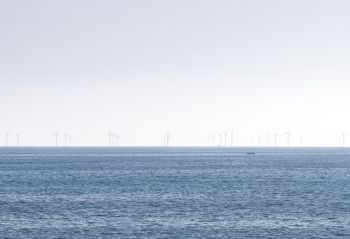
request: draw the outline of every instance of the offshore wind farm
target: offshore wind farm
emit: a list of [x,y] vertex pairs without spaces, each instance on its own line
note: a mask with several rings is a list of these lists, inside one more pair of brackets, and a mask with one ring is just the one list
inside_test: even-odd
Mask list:
[[0,0],[0,238],[17,239],[100,239],[219,238],[257,239],[350,238],[350,93],[350,0],[218,0],[131,0],[50,0]]
[[[278,133],[275,131],[269,134],[254,135],[249,138],[252,139],[249,143],[240,141],[239,140],[239,136],[245,137],[241,135],[235,135],[234,129],[217,133],[209,134],[207,144],[185,144],[181,143],[181,139],[177,141],[177,144],[170,144],[170,132],[163,133],[162,140],[159,140],[159,143],[154,145],[150,145],[146,142],[142,145],[138,145],[128,144],[124,145],[120,143],[120,135],[111,131],[108,132],[105,137],[100,137],[100,144],[96,145],[89,145],[79,144],[79,142],[72,143],[73,135],[65,133],[61,134],[57,132],[48,137],[47,141],[52,143],[42,145],[22,144],[21,143],[22,134],[15,134],[12,139],[11,134],[7,133],[3,134],[3,143],[2,145],[0,139],[0,147],[16,147],[24,146],[28,147],[33,146],[49,147],[51,146],[62,147],[79,146],[83,147],[106,146],[112,147],[121,146],[137,147],[158,146],[170,147],[168,146],[183,147],[205,147],[203,146],[212,147],[345,147],[350,146],[349,142],[347,142],[347,131],[341,131],[334,133],[332,144],[324,146],[318,146],[311,143],[308,145],[304,145],[304,137],[300,135],[293,135],[290,130]],[[83,137],[89,137],[87,134]],[[29,136],[25,137],[30,140]]]

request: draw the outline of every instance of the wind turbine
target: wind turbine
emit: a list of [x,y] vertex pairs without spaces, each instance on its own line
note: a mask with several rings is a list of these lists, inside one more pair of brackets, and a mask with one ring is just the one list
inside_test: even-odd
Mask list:
[[224,134],[224,145],[226,148],[227,144],[227,132],[222,133]]
[[170,135],[169,131],[167,134],[167,147],[169,147]]
[[67,145],[68,143],[68,137],[70,137],[66,134],[64,134],[64,146],[69,146]]
[[166,147],[170,146],[169,145],[170,134],[171,133],[167,132],[165,134],[164,132],[163,139],[165,148]]
[[258,136],[259,148],[261,145],[261,140],[262,142],[261,138],[262,140],[262,135],[260,135]]
[[55,136],[55,145],[57,148],[58,144],[58,138],[59,136],[58,132],[54,133],[53,136]]
[[17,139],[17,147],[21,146],[20,145],[20,134],[18,134],[16,135]]
[[299,140],[301,148],[303,145],[303,136],[299,136]]
[[279,136],[275,131],[274,136],[274,145],[277,146],[277,137]]
[[285,134],[287,138],[287,145],[289,148],[290,144],[290,137],[292,137],[292,135],[289,130],[285,133]]
[[72,135],[70,135],[68,136],[69,140],[69,146],[72,146]]
[[110,131],[108,134],[109,142],[109,146],[112,146],[113,142],[113,140],[114,134]]
[[118,134],[114,134],[115,140],[115,146],[119,146],[119,140],[120,138]]
[[10,135],[7,133],[5,133],[5,146],[8,146],[8,139]]
[[259,135],[258,138],[259,142],[259,146],[262,146],[262,143],[266,143],[266,146],[269,146],[270,136],[271,135],[266,134],[264,135]]
[[230,131],[231,141],[231,147],[233,147],[234,141],[234,131]]
[[341,143],[342,147],[345,147],[346,137],[346,135],[349,133],[346,131],[342,131],[341,133],[340,131],[341,137]]

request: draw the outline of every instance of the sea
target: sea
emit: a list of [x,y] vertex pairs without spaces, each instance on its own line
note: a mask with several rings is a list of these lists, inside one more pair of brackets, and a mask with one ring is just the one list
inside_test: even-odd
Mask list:
[[0,149],[0,239],[38,239],[65,238],[69,239],[124,238],[274,238],[282,239],[297,238],[350,238],[350,148],[259,148],[237,147],[232,148],[154,147],[63,147],[53,148],[9,147]]

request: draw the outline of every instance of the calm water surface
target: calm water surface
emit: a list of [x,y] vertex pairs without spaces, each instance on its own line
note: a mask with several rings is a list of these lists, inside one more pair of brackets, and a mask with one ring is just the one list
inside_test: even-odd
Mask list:
[[[94,238],[289,238],[350,238],[350,149],[310,148],[306,149],[288,148],[238,148],[232,149],[214,148],[19,148],[0,148],[0,238],[48,239],[53,238],[85,239]],[[255,151],[256,155],[246,155],[250,151]]]

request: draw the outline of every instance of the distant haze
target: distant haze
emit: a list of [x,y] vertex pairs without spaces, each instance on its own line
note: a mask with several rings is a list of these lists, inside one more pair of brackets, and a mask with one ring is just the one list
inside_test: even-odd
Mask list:
[[[350,130],[350,0],[239,0],[126,0],[65,0],[47,1],[1,0],[0,5],[0,145],[4,145],[4,134],[9,133],[9,144],[16,145],[16,134],[21,133],[21,145],[54,145],[54,132],[72,134],[74,145],[107,145],[107,133],[112,130],[120,135],[121,145],[162,145],[164,132],[170,132],[170,145],[200,146],[207,144],[209,134],[235,129],[236,145],[246,145],[257,144],[258,135],[290,132],[294,135],[304,136],[304,146],[338,146],[339,131]],[[347,142],[350,147],[350,134]]]

